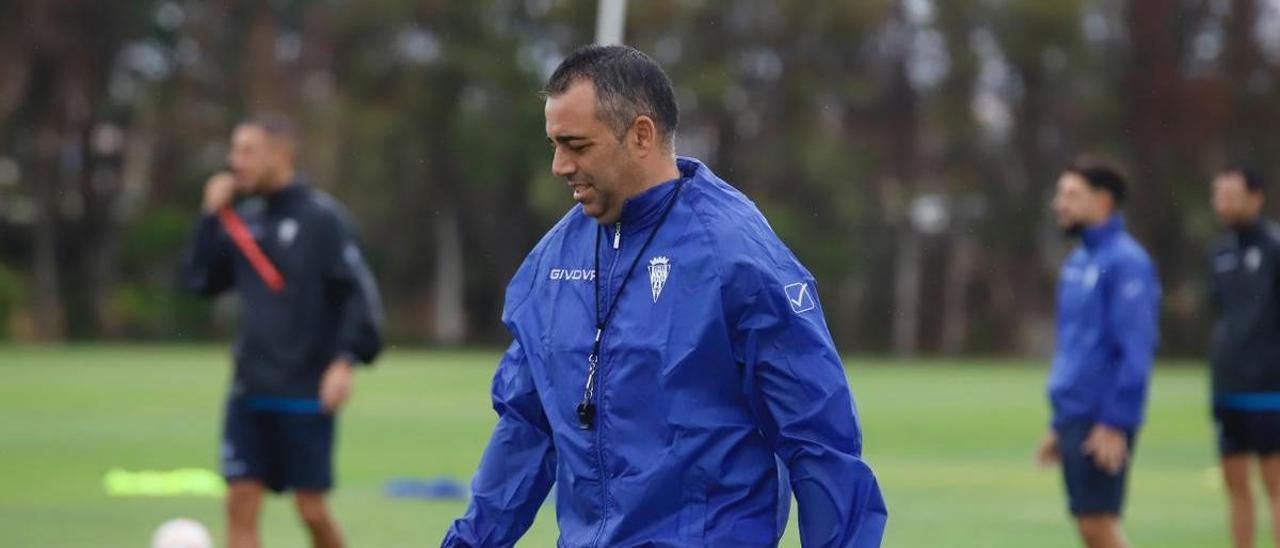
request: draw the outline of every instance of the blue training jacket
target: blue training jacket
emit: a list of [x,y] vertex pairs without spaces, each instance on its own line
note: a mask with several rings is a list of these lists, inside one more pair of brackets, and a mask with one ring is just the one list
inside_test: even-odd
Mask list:
[[[878,547],[888,514],[873,472],[861,458],[860,426],[843,368],[824,319],[812,276],[780,241],[752,202],[696,160],[679,158],[680,179],[657,186],[625,202],[620,224],[603,227],[575,206],[531,252],[507,288],[503,320],[514,337],[495,374],[491,397],[499,418],[472,484],[473,497],[466,514],[449,529],[442,546],[512,546],[526,530],[554,484],[561,547],[701,546],[776,546],[787,520],[791,489],[797,499],[804,546]],[[595,397],[597,412],[593,428],[580,430],[575,408],[581,400],[595,331],[593,248],[599,254],[602,315],[614,298],[622,299],[604,334]],[[673,196],[677,202],[618,297],[620,283]]]
[[1142,424],[1153,355],[1157,344],[1161,288],[1151,261],[1144,249],[1126,232],[1122,216],[1116,215],[1103,224],[1086,230],[1083,234],[1083,244],[1070,255],[1062,269],[1058,288],[1057,344],[1048,386],[1055,428],[1070,423],[1104,424],[1132,433]]

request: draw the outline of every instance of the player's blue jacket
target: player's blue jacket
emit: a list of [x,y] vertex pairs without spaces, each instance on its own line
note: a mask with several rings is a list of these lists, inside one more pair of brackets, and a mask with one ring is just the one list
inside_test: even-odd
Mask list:
[[1070,255],[1061,271],[1058,292],[1056,351],[1048,384],[1054,427],[1076,422],[1101,423],[1133,433],[1142,423],[1153,356],[1158,338],[1158,320],[1161,290],[1154,267],[1146,252],[1125,230],[1123,217],[1116,215],[1103,224],[1084,230],[1083,244]]
[[[846,377],[819,304],[814,279],[775,234],[754,204],[694,159],[678,159],[681,176],[626,201],[619,224],[603,227],[575,206],[535,247],[508,286],[503,319],[515,339],[498,366],[491,395],[499,418],[472,484],[473,498],[466,513],[449,529],[442,546],[512,546],[526,530],[554,484],[561,547],[693,546],[775,546],[786,524],[791,489],[798,500],[801,536],[805,546],[871,547],[879,545],[888,513],[873,472],[861,458],[860,427]],[[615,315],[605,331],[594,399],[598,409],[593,428],[580,429],[575,409],[581,400],[595,331],[593,250],[599,254],[602,312],[614,299],[630,265],[674,196],[675,206],[626,283]]]

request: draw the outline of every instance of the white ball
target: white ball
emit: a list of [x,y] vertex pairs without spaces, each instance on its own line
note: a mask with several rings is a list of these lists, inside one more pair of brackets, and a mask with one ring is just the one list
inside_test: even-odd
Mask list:
[[162,524],[153,535],[151,544],[152,548],[213,548],[213,541],[211,535],[203,525],[195,520],[184,518],[176,518]]

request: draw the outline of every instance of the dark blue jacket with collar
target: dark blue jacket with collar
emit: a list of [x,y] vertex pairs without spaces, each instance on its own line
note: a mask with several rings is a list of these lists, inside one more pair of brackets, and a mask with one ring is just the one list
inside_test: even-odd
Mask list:
[[[603,227],[575,206],[535,247],[508,286],[503,319],[514,338],[495,375],[491,397],[499,418],[472,484],[473,497],[467,512],[448,531],[443,546],[512,546],[527,529],[554,483],[560,547],[680,546],[775,546],[787,521],[791,489],[799,504],[800,532],[805,546],[878,547],[888,514],[873,472],[861,458],[862,438],[846,374],[826,326],[813,278],[776,236],[754,204],[694,159],[678,159],[681,176],[625,202],[620,225]],[[580,429],[575,409],[583,395],[598,306],[605,309],[618,298],[618,310],[604,332],[594,401],[598,409],[593,428]],[[673,198],[677,202],[629,278],[626,271]],[[594,303],[594,253],[600,254],[601,303]]]
[[1213,333],[1210,357],[1212,389],[1216,406],[1251,411],[1280,411],[1280,223],[1260,218],[1254,222],[1221,235],[1210,246],[1211,276],[1210,301],[1217,315]]
[[1070,255],[1062,269],[1058,289],[1057,332],[1056,349],[1048,384],[1054,427],[1071,423],[1104,424],[1132,433],[1142,424],[1153,357],[1158,339],[1158,320],[1161,292],[1156,272],[1146,252],[1126,231],[1122,217],[1116,214],[1104,223],[1085,230],[1082,236],[1083,243]]
[[333,198],[300,180],[264,198],[252,198],[236,208],[260,248],[286,280],[282,293],[273,292],[234,245],[215,215],[205,215],[195,225],[191,242],[181,262],[180,281],[187,290],[210,297],[235,288],[240,298],[240,321],[234,351],[236,369],[231,394],[236,397],[317,399],[322,374],[334,359],[342,356],[356,364],[372,362],[382,349],[382,308],[375,281],[363,258],[345,210]]

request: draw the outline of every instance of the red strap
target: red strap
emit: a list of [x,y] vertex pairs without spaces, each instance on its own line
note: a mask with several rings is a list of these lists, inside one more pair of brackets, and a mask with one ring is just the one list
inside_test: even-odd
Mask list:
[[276,293],[283,291],[285,284],[284,278],[259,247],[242,219],[231,208],[227,207],[218,211],[218,217],[223,227],[257,273],[270,290]]

